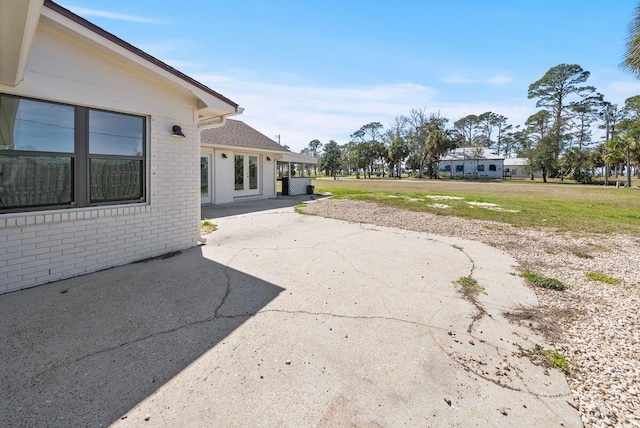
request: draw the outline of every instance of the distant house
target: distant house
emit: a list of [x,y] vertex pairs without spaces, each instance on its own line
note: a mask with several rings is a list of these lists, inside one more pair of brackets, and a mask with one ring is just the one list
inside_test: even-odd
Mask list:
[[49,0],[2,1],[0,8],[0,50],[2,61],[0,65],[0,294],[131,262],[194,246],[199,236],[200,200],[198,165],[200,154],[200,130],[224,123],[226,117],[243,112],[238,104],[135,47]]
[[458,148],[448,152],[445,156],[441,157],[438,163],[438,173],[440,177],[477,178],[503,178],[503,165],[504,157],[498,155],[494,152],[487,148]]
[[[504,168],[505,176],[512,178],[530,178],[529,167],[529,160],[525,158],[504,158]],[[538,178],[542,177],[541,171],[537,171],[534,173],[534,177]]]

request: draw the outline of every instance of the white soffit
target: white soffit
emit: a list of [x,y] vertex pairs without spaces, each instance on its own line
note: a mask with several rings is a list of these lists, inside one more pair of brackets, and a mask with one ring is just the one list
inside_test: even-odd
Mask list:
[[0,0],[0,84],[15,86],[23,80],[32,43],[35,36],[44,0]]

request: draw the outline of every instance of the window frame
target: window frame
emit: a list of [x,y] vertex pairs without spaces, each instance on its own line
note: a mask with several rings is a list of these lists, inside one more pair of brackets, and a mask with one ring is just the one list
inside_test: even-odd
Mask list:
[[[0,207],[0,214],[21,213],[51,210],[65,210],[79,208],[84,208],[146,203],[148,196],[148,164],[149,160],[148,151],[149,121],[147,116],[127,113],[66,103],[4,93],[0,92],[0,97],[9,97],[70,107],[74,109],[74,152],[53,152],[14,150],[0,150],[0,156],[49,157],[67,157],[71,159],[71,202],[67,204],[36,205],[7,208],[8,207]],[[142,127],[142,152],[141,156],[91,154],[89,148],[89,114],[92,110],[140,118]],[[134,199],[123,199],[91,202],[91,172],[90,168],[92,159],[105,159],[136,160],[141,162],[140,177],[140,198]]]

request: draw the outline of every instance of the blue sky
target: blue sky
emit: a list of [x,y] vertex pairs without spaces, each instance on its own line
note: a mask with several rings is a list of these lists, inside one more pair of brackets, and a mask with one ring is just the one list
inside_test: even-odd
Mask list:
[[618,69],[623,52],[627,26],[637,2],[629,0],[534,0],[364,1],[359,0],[235,1],[200,0],[179,2],[156,0],[59,0],[60,4],[227,96],[246,109],[238,118],[273,139],[279,133],[282,142],[297,152],[315,138],[326,144],[331,138],[341,144],[349,141],[349,135],[368,122],[377,121],[387,127],[396,115],[407,115],[413,107],[440,112],[452,122],[466,115],[492,111],[508,117],[510,123],[519,124],[536,111],[534,100],[527,99],[527,88],[550,68],[561,63],[576,63],[592,73],[588,83],[596,87],[609,101],[622,104],[626,98],[640,94],[640,82]]

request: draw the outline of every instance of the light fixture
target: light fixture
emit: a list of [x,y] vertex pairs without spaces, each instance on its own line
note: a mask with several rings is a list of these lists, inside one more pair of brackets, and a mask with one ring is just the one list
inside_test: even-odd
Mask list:
[[222,153],[222,158],[226,159],[227,157],[228,156],[224,153]]
[[271,158],[267,156],[266,159],[267,161],[271,161]]
[[172,128],[172,135],[174,136],[185,137],[184,133],[182,131],[180,126],[176,125],[175,124]]

